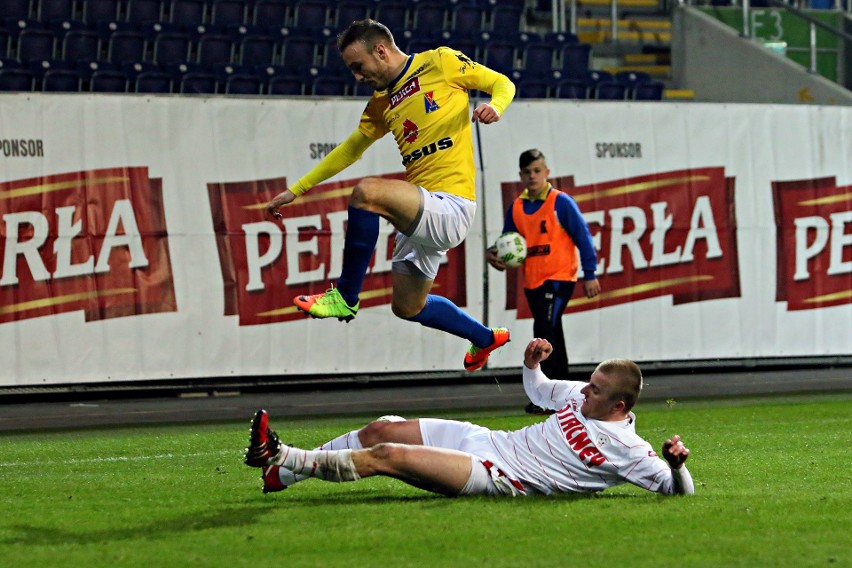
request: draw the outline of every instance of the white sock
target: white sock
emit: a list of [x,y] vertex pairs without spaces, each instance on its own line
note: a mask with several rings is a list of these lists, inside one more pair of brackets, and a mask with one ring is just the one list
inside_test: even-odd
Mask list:
[[363,446],[358,435],[359,430],[353,430],[334,439],[320,446],[317,450],[363,449]]
[[319,451],[308,451],[290,447],[284,447],[276,462],[283,467],[298,476],[307,476],[335,482],[352,481],[360,479],[351,456],[353,450]]

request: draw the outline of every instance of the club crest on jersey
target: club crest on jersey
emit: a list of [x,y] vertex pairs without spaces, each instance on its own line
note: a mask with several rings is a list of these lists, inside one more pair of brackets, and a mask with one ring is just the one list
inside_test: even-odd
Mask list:
[[437,110],[441,107],[437,104],[434,99],[434,92],[427,92],[429,93],[424,93],[425,111],[427,114]]
[[417,125],[412,121],[410,119],[406,119],[403,124],[404,130],[403,135],[406,142],[410,144],[415,142],[419,134],[419,129]]
[[419,77],[414,77],[405,83],[391,96],[389,108],[392,109],[396,107],[409,97],[419,92],[420,92]]

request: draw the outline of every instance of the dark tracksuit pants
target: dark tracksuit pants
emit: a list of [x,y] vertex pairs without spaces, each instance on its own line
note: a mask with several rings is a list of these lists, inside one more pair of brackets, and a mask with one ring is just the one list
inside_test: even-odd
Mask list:
[[533,332],[536,337],[548,340],[552,345],[553,351],[549,357],[540,363],[542,370],[547,377],[554,380],[567,380],[569,365],[561,318],[573,293],[576,282],[548,280],[538,288],[532,289],[524,289],[528,304],[533,316]]

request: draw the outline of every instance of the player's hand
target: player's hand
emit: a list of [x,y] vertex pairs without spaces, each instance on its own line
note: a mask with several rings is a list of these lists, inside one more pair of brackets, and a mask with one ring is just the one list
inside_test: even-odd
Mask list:
[[679,435],[675,435],[663,443],[662,452],[664,458],[669,464],[672,469],[679,469],[688,458],[690,451],[683,443]]
[[283,216],[279,210],[279,208],[292,202],[298,197],[288,189],[280,193],[267,204],[267,210],[271,216],[277,219],[282,219]]
[[496,247],[489,247],[486,251],[485,258],[488,264],[499,271],[503,271],[507,268],[505,264],[498,256]]
[[529,343],[525,350],[524,357],[524,364],[527,368],[532,369],[536,368],[540,362],[546,359],[552,352],[553,348],[549,341],[539,338],[535,338],[529,342]]
[[590,299],[595,297],[600,294],[601,288],[598,279],[594,279],[592,280],[584,280],[583,283],[585,296]]
[[472,116],[472,122],[480,122],[484,124],[490,124],[499,121],[500,115],[494,107],[487,103],[481,103],[475,109]]

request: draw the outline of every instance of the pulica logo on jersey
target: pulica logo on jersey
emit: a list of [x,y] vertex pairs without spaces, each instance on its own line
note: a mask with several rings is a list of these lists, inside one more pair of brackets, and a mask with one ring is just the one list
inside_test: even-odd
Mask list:
[[435,152],[448,149],[453,146],[453,142],[451,138],[447,137],[425,146],[403,156],[403,166],[406,166],[412,162],[435,153]]
[[[598,274],[606,277],[607,289],[593,301],[581,295],[573,297],[566,311],[573,312],[601,308],[654,297],[671,296],[674,304],[740,296],[733,178],[726,177],[723,168],[712,167],[663,172],[582,186],[575,186],[572,177],[556,178],[553,183],[575,199],[589,227],[598,260]],[[519,318],[531,317],[522,289],[511,287],[516,292],[507,294],[507,309],[517,309]],[[504,210],[522,189],[519,183],[503,183]]]
[[2,254],[2,272],[0,276],[0,323],[83,310],[87,321],[142,314],[176,311],[176,305],[160,179],[148,179],[148,168],[108,168],[0,183],[0,250]]
[[390,98],[390,103],[389,108],[392,109],[399,105],[405,100],[416,93],[420,92],[419,78],[415,76],[402,85]]
[[437,110],[441,107],[434,101],[434,92],[429,92],[424,94],[425,112],[428,114]]
[[404,138],[407,143],[411,144],[415,142],[419,134],[419,128],[414,122],[409,119],[405,119],[403,123],[404,132],[403,134]]
[[815,309],[852,303],[852,186],[839,186],[833,177],[815,179],[777,182],[772,183],[776,219],[777,277],[776,301],[785,302],[788,310]]
[[[321,293],[341,274],[350,193],[357,180],[344,180],[316,185],[309,193],[281,210],[285,217],[278,222],[266,214],[266,203],[288,187],[285,178],[241,182],[207,184],[224,286],[224,316],[238,316],[241,326],[301,320],[306,317],[293,306],[291,299],[298,295]],[[390,304],[392,287],[391,262],[394,234],[390,225],[384,225],[362,287],[361,308]],[[459,306],[467,305],[463,246],[449,251],[436,280],[443,294]],[[388,179],[405,180],[405,173],[378,176]]]

